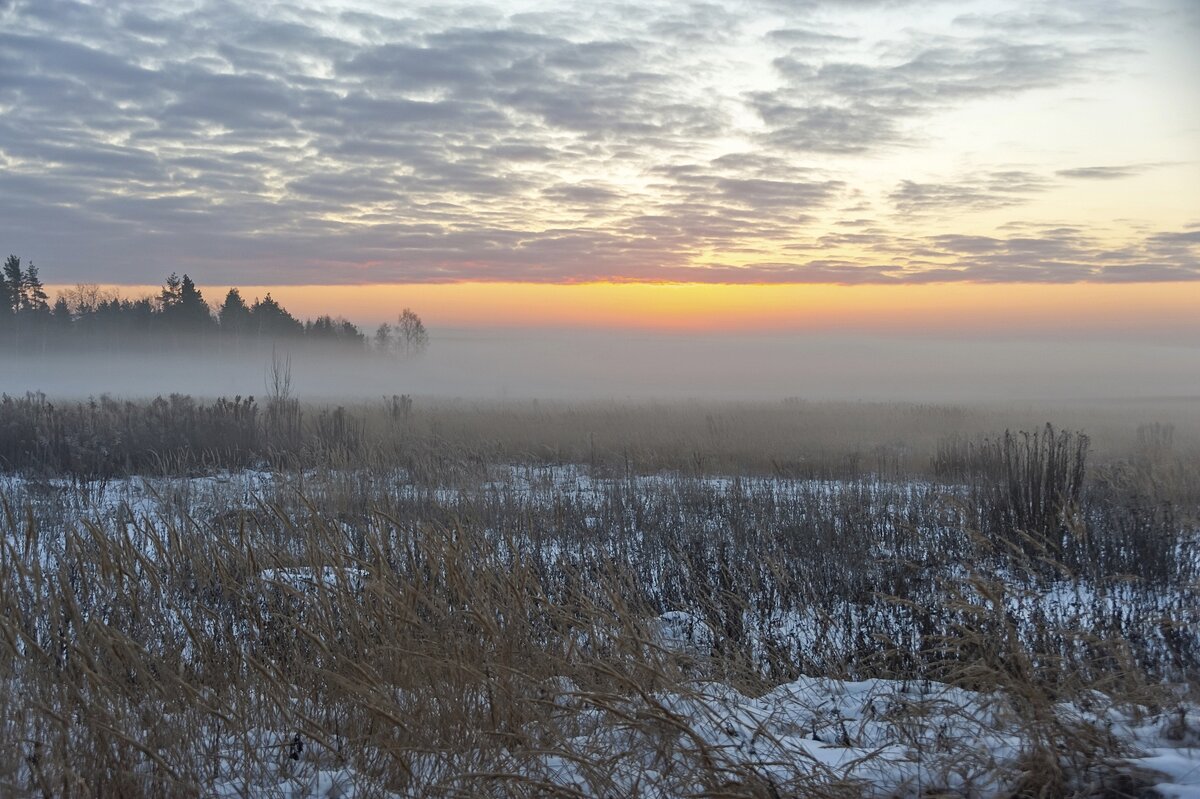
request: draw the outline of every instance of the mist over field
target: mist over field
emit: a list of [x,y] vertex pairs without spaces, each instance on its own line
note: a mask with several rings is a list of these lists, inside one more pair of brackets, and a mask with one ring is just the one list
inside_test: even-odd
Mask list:
[[[280,344],[278,351],[291,357],[294,394],[306,400],[349,400],[395,394],[486,399],[560,399],[564,400],[663,399],[776,400],[784,399],[944,402],[1073,401],[1200,397],[1200,344],[1142,340],[1108,341],[1035,338],[882,336],[839,333],[726,333],[714,334],[561,330],[482,330],[435,331],[429,349],[417,358],[390,358],[371,353],[336,353],[296,344]],[[177,392],[204,397],[262,394],[271,360],[269,348],[234,355],[214,349],[169,352],[124,350],[83,354],[0,355],[0,391],[13,395],[38,390],[53,397],[78,398],[102,394],[134,398]]]

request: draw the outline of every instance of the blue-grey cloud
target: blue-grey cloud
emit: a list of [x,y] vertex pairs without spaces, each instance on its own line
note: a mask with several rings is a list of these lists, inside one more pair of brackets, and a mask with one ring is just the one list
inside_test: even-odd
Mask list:
[[[1198,272],[1192,231],[1153,231],[1117,249],[1053,230],[993,238],[955,233],[918,237],[894,232],[896,215],[933,218],[1013,207],[1065,180],[1116,178],[1136,174],[1148,165],[1075,167],[1044,174],[1031,168],[981,168],[946,177],[906,176],[874,204],[838,159],[879,157],[934,137],[933,121],[943,110],[1070,84],[1125,47],[1137,19],[1088,1],[1041,15],[961,15],[952,34],[906,30],[866,46],[863,32],[827,22],[843,10],[896,10],[902,0],[852,2],[745,0],[735,5],[660,3],[647,6],[521,11],[499,6],[380,6],[374,11],[308,5],[57,0],[0,2],[0,246],[33,257],[54,280],[153,281],[167,271],[189,269],[214,282],[661,279],[867,282],[942,279],[1125,279],[1129,275],[1192,277]],[[741,58],[758,57],[770,78],[750,88],[740,83]],[[736,257],[738,268],[712,261],[716,252]]]
[[969,175],[951,182],[918,182],[904,179],[888,196],[897,210],[907,215],[925,213],[961,213],[965,211],[1000,208],[1019,204],[1051,187],[1051,181],[1042,176],[1022,170],[1002,170],[979,175]]
[[1094,180],[1115,180],[1138,176],[1162,164],[1131,164],[1115,166],[1098,166],[1076,167],[1057,171],[1056,174],[1060,177],[1071,179]]

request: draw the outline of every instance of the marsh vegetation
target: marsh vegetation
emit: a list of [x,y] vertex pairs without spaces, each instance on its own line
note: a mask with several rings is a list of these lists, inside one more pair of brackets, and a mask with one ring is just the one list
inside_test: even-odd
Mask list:
[[306,406],[279,387],[264,399],[54,402],[37,395],[0,401],[3,549],[0,558],[0,719],[8,745],[0,753],[0,783],[8,794],[36,796],[1138,796],[1183,774],[1200,729],[1196,708],[1200,438],[1185,416],[1152,423],[1121,409],[1077,409],[1050,424],[1027,422],[1035,410],[790,402],[769,404],[454,403],[399,396],[341,407]]

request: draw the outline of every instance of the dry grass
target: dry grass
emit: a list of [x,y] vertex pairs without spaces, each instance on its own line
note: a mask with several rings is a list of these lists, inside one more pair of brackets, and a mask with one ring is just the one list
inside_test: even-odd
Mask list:
[[[1176,709],[1161,683],[1196,679],[1197,566],[1185,553],[1195,532],[1195,467],[1179,434],[1146,431],[1125,456],[1090,467],[1083,438],[1050,430],[951,444],[931,432],[949,411],[923,409],[904,432],[914,441],[881,480],[841,460],[861,448],[858,440],[837,450],[818,410],[784,406],[751,421],[694,409],[408,409],[398,401],[389,410],[332,412],[299,435],[321,443],[321,468],[282,476],[247,502],[232,489],[207,498],[164,480],[157,514],[95,507],[94,483],[27,483],[5,492],[0,525],[0,726],[0,792],[22,796],[206,796],[219,784],[237,793],[322,769],[356,774],[359,796],[857,796],[884,749],[868,752],[856,773],[797,758],[771,767],[712,737],[728,720],[718,712],[720,685],[757,697],[803,674],[956,686],[991,698],[988,713],[945,708],[918,692],[882,715],[896,741],[919,757],[910,795],[933,796],[988,784],[998,765],[957,731],[1019,730],[1021,756],[1002,769],[1011,796],[1132,796],[1141,784],[1122,763],[1121,741],[1086,714],[1123,706],[1147,715]],[[787,414],[800,414],[810,440],[831,439],[814,473],[848,472],[852,479],[839,485],[744,477],[720,483],[693,476],[740,459],[778,419],[788,442]],[[571,460],[594,449],[595,467],[575,490],[499,468],[510,461]],[[690,446],[673,437],[698,425],[718,456],[685,474],[637,479],[650,466],[685,462]],[[711,631],[711,639],[683,648],[665,643],[656,625],[665,611],[685,611]],[[627,426],[645,432],[662,424],[627,468],[614,443]],[[836,742],[853,731],[809,708],[813,735]],[[752,736],[769,753],[780,730],[761,723]],[[768,459],[759,453],[741,471],[752,476]],[[891,423],[910,411],[871,409]],[[491,423],[493,439],[473,439]]]

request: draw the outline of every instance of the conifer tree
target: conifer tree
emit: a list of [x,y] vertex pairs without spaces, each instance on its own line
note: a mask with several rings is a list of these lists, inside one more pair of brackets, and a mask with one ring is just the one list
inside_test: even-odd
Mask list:
[[27,289],[23,272],[21,268],[21,258],[10,254],[6,260],[2,269],[4,288],[3,300],[6,308],[11,312],[16,312],[24,308]]
[[247,332],[250,321],[250,309],[245,302],[237,288],[230,288],[218,312],[218,320],[222,333],[239,336]]
[[283,337],[303,334],[305,326],[274,300],[269,292],[263,299],[256,301],[250,310],[252,325],[253,329],[261,336],[268,337]]
[[182,285],[182,281],[176,273],[172,272],[167,278],[165,284],[160,292],[159,301],[160,310],[166,314],[169,310],[178,307],[181,301]]
[[72,327],[73,318],[69,304],[65,296],[60,294],[57,298],[50,311],[55,327],[60,330],[68,330]]
[[24,304],[23,310],[40,313],[49,312],[48,297],[40,280],[37,267],[31,262],[25,271],[23,280],[24,294],[23,300]]
[[181,326],[190,329],[200,329],[209,326],[212,321],[211,314],[201,292],[185,272],[180,281],[179,292],[179,299],[177,310]]
[[0,318],[11,314],[13,305],[10,286],[7,277],[6,270],[0,269]]

